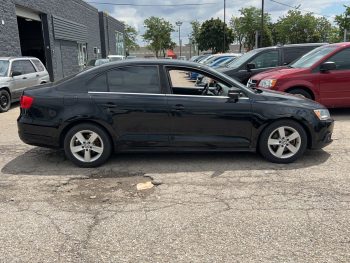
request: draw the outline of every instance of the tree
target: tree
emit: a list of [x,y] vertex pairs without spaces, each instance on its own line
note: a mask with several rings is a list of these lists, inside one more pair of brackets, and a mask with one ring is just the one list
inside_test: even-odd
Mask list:
[[[215,19],[211,18],[211,19],[204,22],[201,27],[198,39],[199,50],[206,50],[210,49],[214,53],[225,52],[229,49],[229,45],[233,42],[234,38],[233,31],[224,24],[219,18]],[[225,31],[226,37],[225,48],[223,45],[223,37]]]
[[344,4],[344,6],[346,9],[344,13],[335,17],[335,21],[338,25],[340,29],[340,32],[344,32],[346,30],[350,31],[350,6],[345,6]]
[[[139,46],[137,43],[137,34],[138,34],[137,30],[133,27],[126,24],[125,25],[125,29],[124,33],[125,37],[125,47],[127,51],[127,53],[132,50],[135,50],[139,48]],[[128,53],[127,55],[129,55]]]
[[166,49],[173,49],[176,45],[176,43],[172,42],[171,37],[171,32],[174,32],[174,28],[172,24],[162,18],[152,16],[144,21],[144,24],[146,28],[145,32],[142,36],[143,38],[148,44],[149,49],[155,52],[156,57],[158,57],[161,50],[164,57]]
[[[200,30],[201,25],[199,21],[195,20],[193,21],[190,22],[190,23],[192,27],[192,32],[190,34],[191,43],[193,46],[197,46],[198,49],[198,42],[199,38]],[[199,53],[199,48],[198,50],[198,55]]]
[[233,31],[234,37],[237,41],[239,44],[239,50],[240,54],[242,52],[242,48],[244,39],[244,32],[242,28],[242,17],[232,17],[230,21],[230,25]]
[[286,16],[280,18],[275,25],[276,41],[282,44],[287,44],[318,42],[326,42],[330,39],[332,30],[332,26],[330,22],[324,17],[320,18],[315,17],[312,13],[308,13],[303,15],[300,10],[289,10]]
[[[255,45],[256,39],[256,31],[261,32],[261,9],[254,7],[244,8],[239,10],[242,16],[238,17],[232,17],[231,21],[231,25],[234,32],[240,36],[242,42],[239,44],[242,44],[249,50],[253,49]],[[263,46],[270,46],[272,43],[272,36],[270,28],[271,20],[269,13],[264,13],[264,22],[265,20],[263,31],[264,29],[263,35],[264,33],[263,42]]]

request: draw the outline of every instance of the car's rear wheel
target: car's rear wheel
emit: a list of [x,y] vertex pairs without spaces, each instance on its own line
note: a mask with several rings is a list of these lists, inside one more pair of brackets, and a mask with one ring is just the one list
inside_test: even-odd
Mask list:
[[308,91],[301,89],[293,89],[287,92],[291,94],[297,95],[304,98],[311,99],[312,101],[312,97],[311,95]]
[[0,112],[5,112],[9,110],[11,106],[11,97],[8,91],[6,90],[0,90]]
[[307,145],[307,135],[304,129],[301,125],[294,121],[290,120],[282,120],[273,123],[266,128],[262,133],[260,137],[259,146],[259,150],[263,157],[272,162],[277,163],[290,163],[294,161],[300,157],[305,152]]
[[92,124],[81,124],[76,126],[69,130],[65,137],[64,144],[64,148],[66,156],[74,163],[79,166],[84,168],[95,167],[99,166],[106,162],[111,154],[112,148],[110,140],[108,135],[103,129],[96,125]]

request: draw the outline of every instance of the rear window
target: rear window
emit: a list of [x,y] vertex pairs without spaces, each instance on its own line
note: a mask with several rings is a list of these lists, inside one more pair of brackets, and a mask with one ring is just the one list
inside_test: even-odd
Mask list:
[[36,67],[39,73],[40,72],[45,71],[45,68],[41,62],[42,61],[40,61],[36,59],[32,60],[32,61]]

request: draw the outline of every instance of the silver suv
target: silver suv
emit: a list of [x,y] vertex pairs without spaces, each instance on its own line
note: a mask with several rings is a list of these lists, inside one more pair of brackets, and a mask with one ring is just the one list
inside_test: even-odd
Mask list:
[[45,67],[39,59],[31,57],[7,57],[9,58],[0,57],[0,112],[5,112],[9,110],[11,103],[19,100],[22,93],[24,89],[34,86],[46,83],[50,81],[49,75]]

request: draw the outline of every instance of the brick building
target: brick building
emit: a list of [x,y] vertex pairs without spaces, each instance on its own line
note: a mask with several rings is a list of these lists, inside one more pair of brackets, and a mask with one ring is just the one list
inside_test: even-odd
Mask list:
[[[100,12],[95,8],[81,0],[0,0],[0,56],[34,56],[39,58],[46,66],[50,74],[52,80],[56,80],[77,72],[82,69],[85,63],[90,59],[103,57],[109,54],[115,54],[124,53],[124,25],[115,19]],[[108,21],[108,27],[100,24],[104,20],[100,18],[106,17]]]

